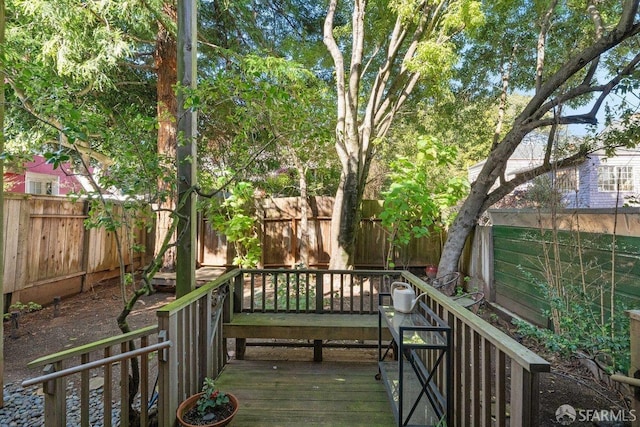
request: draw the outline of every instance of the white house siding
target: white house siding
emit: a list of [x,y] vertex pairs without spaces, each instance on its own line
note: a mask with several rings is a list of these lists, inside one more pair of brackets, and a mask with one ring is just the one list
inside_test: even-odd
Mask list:
[[[578,166],[579,184],[577,195],[574,191],[563,194],[563,200],[568,208],[611,208],[616,206],[616,198],[618,207],[624,206],[625,196],[636,195],[640,194],[640,149],[618,149],[613,157],[605,159],[605,152],[601,150],[591,154],[587,161]],[[512,179],[516,173],[520,173],[529,170],[542,164],[546,139],[532,138],[525,143],[521,144],[508,161],[505,170],[506,180]],[[632,166],[633,172],[634,190],[630,192],[598,192],[598,169],[600,165],[617,166]],[[474,182],[485,164],[484,160],[468,168],[468,177],[470,182]],[[518,189],[526,188],[529,184],[518,186]],[[495,183],[492,190],[499,184]]]
[[589,207],[590,202],[591,180],[589,172],[589,164],[586,162],[576,167],[576,169],[578,176],[578,186],[576,191],[567,192],[563,194],[563,198],[564,206],[568,208],[584,208]]
[[[596,208],[615,207],[617,202],[617,207],[624,206],[625,196],[629,196],[640,192],[640,153],[635,150],[619,150],[615,157],[607,158],[603,157],[603,153],[594,154],[581,166],[580,171],[579,207],[584,208]],[[618,194],[615,192],[602,192],[598,191],[598,170],[599,166],[631,166],[633,169],[633,179],[634,191],[621,192]]]

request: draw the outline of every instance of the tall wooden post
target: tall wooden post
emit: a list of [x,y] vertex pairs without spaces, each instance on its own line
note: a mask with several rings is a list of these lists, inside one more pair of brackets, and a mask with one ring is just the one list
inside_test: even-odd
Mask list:
[[[640,310],[631,310],[626,312],[630,318],[630,363],[628,375],[630,378],[640,379]],[[635,427],[640,427],[640,387],[631,387],[633,394],[631,405],[631,409],[633,409],[636,419],[631,423]]]
[[[4,269],[4,227],[0,226],[0,314],[4,314],[4,304],[5,300],[3,291],[4,287],[3,283]],[[4,73],[0,72],[0,152],[4,152],[4,107],[5,103],[4,90]],[[4,61],[5,51],[4,53],[5,39],[5,0],[0,0],[0,55]],[[3,322],[0,322],[0,389],[4,388],[4,335]],[[0,224],[4,224],[4,182],[3,178],[4,170],[4,164],[0,160],[0,191]],[[0,407],[4,406],[3,396],[0,396]]]
[[178,43],[177,62],[178,82],[180,87],[178,91],[178,136],[177,159],[178,189],[178,210],[179,220],[177,230],[178,240],[176,270],[176,297],[180,297],[195,289],[196,245],[197,218],[196,211],[196,193],[191,190],[196,183],[197,157],[196,135],[197,131],[197,113],[190,108],[184,109],[185,94],[184,90],[195,89],[197,84],[197,14],[196,0],[183,0],[178,2]]

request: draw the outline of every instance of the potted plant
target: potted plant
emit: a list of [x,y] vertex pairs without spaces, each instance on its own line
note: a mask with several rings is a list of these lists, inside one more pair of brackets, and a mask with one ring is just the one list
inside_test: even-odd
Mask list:
[[226,426],[236,414],[238,410],[238,401],[236,397],[230,393],[225,393],[215,388],[214,380],[206,377],[201,392],[190,397],[181,403],[177,410],[177,417],[180,424],[184,427],[202,426],[213,427],[219,427]]

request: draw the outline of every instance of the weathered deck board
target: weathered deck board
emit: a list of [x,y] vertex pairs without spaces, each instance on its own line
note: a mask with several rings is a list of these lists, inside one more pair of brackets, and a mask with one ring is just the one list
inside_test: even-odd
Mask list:
[[374,361],[370,363],[344,362],[326,362],[322,363],[283,361],[262,361],[232,360],[225,368],[216,382],[219,388],[231,392],[237,396],[240,402],[240,410],[230,426],[242,427],[276,425],[281,426],[350,426],[394,426],[394,419],[384,386],[374,378],[377,371],[377,366]]

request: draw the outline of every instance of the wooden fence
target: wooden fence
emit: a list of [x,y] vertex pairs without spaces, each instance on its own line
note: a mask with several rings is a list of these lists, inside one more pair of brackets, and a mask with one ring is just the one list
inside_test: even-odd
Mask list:
[[[87,202],[74,202],[62,197],[19,195],[6,196],[4,211],[5,242],[4,301],[5,308],[17,301],[25,302],[51,303],[54,297],[72,295],[120,274],[114,234],[103,229],[85,229],[84,224],[88,211]],[[541,224],[546,231],[552,228],[548,216],[541,217],[537,212],[522,210],[491,211],[494,227],[478,227],[464,254],[459,268],[468,279],[465,285],[484,291],[487,297],[532,322],[545,325],[547,320],[541,315],[546,303],[528,276],[542,278],[544,245],[550,242],[541,238]],[[564,212],[557,216],[566,277],[577,277],[576,246],[569,243],[579,227],[584,263],[591,262],[586,278],[589,283],[600,283],[611,289],[611,279],[615,281],[615,294],[625,299],[629,308],[640,306],[640,288],[636,283],[640,274],[640,214],[633,210],[609,210],[581,211],[578,217],[572,212]],[[267,268],[295,266],[300,260],[301,217],[298,198],[265,199],[257,211],[261,226],[262,264]],[[389,243],[387,234],[380,224],[381,201],[365,201],[356,246],[355,269],[383,268]],[[309,222],[310,267],[326,268],[329,263],[332,198],[318,197],[311,200]],[[444,236],[434,232],[431,237],[413,241],[404,252],[395,254],[397,268],[420,270],[426,265],[438,263]],[[201,265],[229,267],[234,255],[231,246],[203,220],[200,224],[198,261]],[[126,263],[138,266],[148,261],[139,254],[132,260],[125,253]],[[137,240],[145,245],[153,240],[139,230]],[[610,306],[610,292],[603,291],[604,305]]]
[[[266,268],[292,267],[300,262],[301,215],[300,198],[265,199],[258,205],[256,213],[260,222],[260,238],[262,249],[262,266]],[[362,269],[371,268],[384,268],[390,242],[387,233],[382,226],[379,215],[382,210],[382,201],[364,200],[362,207],[362,216],[356,240],[354,267]],[[331,245],[330,232],[333,197],[315,197],[310,200],[308,220],[309,265],[305,267],[326,268],[329,264]],[[400,268],[421,268],[429,264],[437,264],[445,236],[439,232],[434,232],[431,236],[412,241],[405,250],[395,252],[394,259],[396,266]],[[201,265],[227,267],[231,265],[234,255],[233,248],[227,244],[225,238],[211,229],[207,222],[203,219],[200,226],[199,259]]]
[[493,236],[491,249],[486,252],[494,258],[486,260],[493,265],[492,291],[487,294],[501,306],[538,325],[547,326],[548,321],[542,310],[549,310],[548,301],[537,284],[549,283],[548,276],[562,283],[564,287],[572,286],[582,289],[593,295],[593,311],[608,318],[610,310],[612,290],[615,297],[613,306],[619,311],[640,307],[640,287],[637,282],[640,277],[640,213],[635,209],[621,209],[617,211],[601,209],[597,210],[581,210],[579,214],[571,211],[558,212],[554,215],[527,210],[509,210],[491,211]]
[[[115,235],[103,228],[85,229],[84,222],[88,215],[88,204],[84,201],[74,201],[61,197],[12,194],[5,194],[4,218],[5,242],[4,303],[5,309],[17,301],[50,304],[54,297],[64,297],[84,291],[101,282],[119,276],[119,267]],[[301,217],[298,198],[265,199],[257,209],[263,257],[261,265],[265,267],[292,267],[300,262]],[[381,201],[365,201],[357,239],[355,258],[355,268],[384,268],[389,245],[388,236],[380,223]],[[310,266],[324,268],[329,265],[331,214],[333,199],[328,197],[316,197],[310,201],[309,230]],[[230,267],[235,254],[231,245],[227,245],[225,237],[214,231],[204,219],[200,221],[197,257],[200,265]],[[420,268],[438,261],[444,237],[441,233],[435,233],[430,237],[413,241],[407,248],[394,254],[396,266],[400,268]],[[137,230],[136,241],[147,247],[147,254],[125,255],[125,264],[137,267],[149,261],[152,251],[153,239],[143,230]]]
[[[3,290],[5,309],[15,302],[48,304],[57,296],[63,297],[84,291],[103,280],[117,277],[119,273],[119,264],[114,233],[101,228],[85,229],[84,222],[88,215],[88,203],[59,197],[5,194],[4,209],[5,250],[4,255],[4,286]],[[135,254],[131,260],[131,254],[125,254],[125,264],[138,266],[145,262],[142,254]],[[148,239],[144,230],[138,230],[136,238],[139,243],[145,245]],[[122,237],[126,245],[126,233],[122,233]]]

